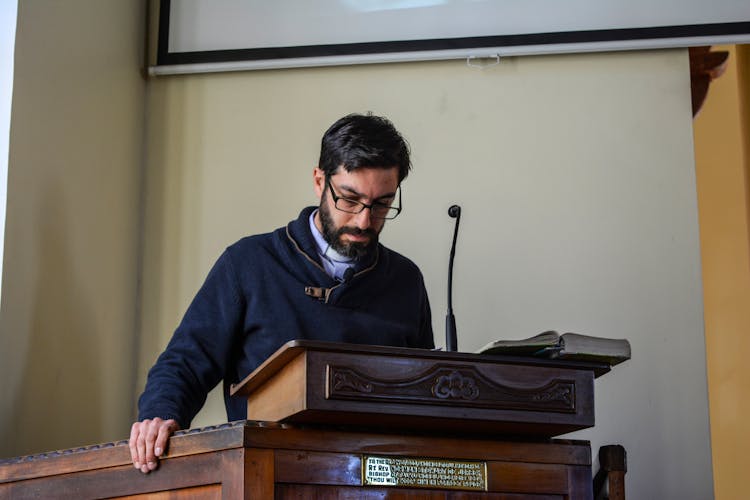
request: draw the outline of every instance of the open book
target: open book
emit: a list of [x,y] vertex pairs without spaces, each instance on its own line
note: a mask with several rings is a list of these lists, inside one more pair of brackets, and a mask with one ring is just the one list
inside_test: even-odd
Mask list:
[[630,343],[625,339],[612,339],[572,333],[559,334],[555,331],[548,331],[530,338],[521,340],[499,340],[491,342],[476,352],[483,354],[530,356],[543,357],[555,359],[568,359],[604,362],[613,366],[631,358]]

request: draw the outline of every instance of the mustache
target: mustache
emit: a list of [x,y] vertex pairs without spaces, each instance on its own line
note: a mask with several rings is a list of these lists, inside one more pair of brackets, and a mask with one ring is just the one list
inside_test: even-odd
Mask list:
[[356,227],[350,227],[346,226],[339,229],[338,232],[340,234],[350,234],[358,236],[363,235],[367,235],[371,237],[376,237],[377,233],[373,229],[369,228],[365,229],[364,230]]

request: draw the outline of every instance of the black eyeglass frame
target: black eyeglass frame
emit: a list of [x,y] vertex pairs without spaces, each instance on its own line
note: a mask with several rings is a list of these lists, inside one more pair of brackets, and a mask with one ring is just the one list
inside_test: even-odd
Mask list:
[[[376,202],[370,204],[366,204],[362,202],[341,196],[336,194],[330,181],[330,176],[326,176],[326,184],[332,196],[334,203],[334,207],[338,210],[347,213],[354,214],[358,214],[366,209],[370,209],[370,215],[372,218],[384,220],[393,220],[399,215],[403,208],[401,194],[400,183],[397,188],[398,196],[398,206],[388,205]],[[390,211],[395,210],[395,215],[382,217],[375,214],[373,210],[375,207],[386,208]],[[353,210],[343,209],[338,206],[338,200],[344,200],[356,206]]]

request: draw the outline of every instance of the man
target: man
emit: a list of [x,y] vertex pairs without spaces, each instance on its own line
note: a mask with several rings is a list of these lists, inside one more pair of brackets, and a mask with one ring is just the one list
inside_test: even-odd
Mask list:
[[353,343],[426,348],[434,348],[429,304],[421,273],[411,261],[377,243],[386,220],[395,218],[402,210],[400,185],[411,168],[408,145],[389,120],[378,116],[352,114],[335,122],[323,136],[319,165],[313,171],[313,188],[320,201],[319,206],[305,208],[297,219],[271,233],[244,238],[227,249],[213,267],[167,347],[149,373],[146,387],[139,401],[139,420],[131,428],[130,447],[134,466],[145,473],[155,469],[170,435],[176,430],[188,427],[212,388],[223,379],[226,411],[229,421],[246,419],[246,401],[229,397],[229,385],[243,379],[287,341],[299,338]]

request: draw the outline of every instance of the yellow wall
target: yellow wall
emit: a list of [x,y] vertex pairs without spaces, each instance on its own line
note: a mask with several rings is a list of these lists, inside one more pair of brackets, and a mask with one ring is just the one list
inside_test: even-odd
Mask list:
[[750,155],[748,135],[750,130],[750,46],[716,47],[715,50],[731,50],[727,72],[712,84],[705,104],[694,124],[703,274],[706,340],[713,460],[716,498],[720,500],[747,498],[746,477],[750,463],[746,451],[750,445],[750,431],[747,426],[747,417],[750,413],[750,371],[747,366],[750,349],[750,236],[748,220]]
[[6,228],[0,330],[0,456],[10,456],[99,442],[125,437],[132,417],[139,199],[141,170],[145,84],[139,74],[143,27],[142,1],[67,0],[63,2],[26,0],[19,2],[11,125]]

